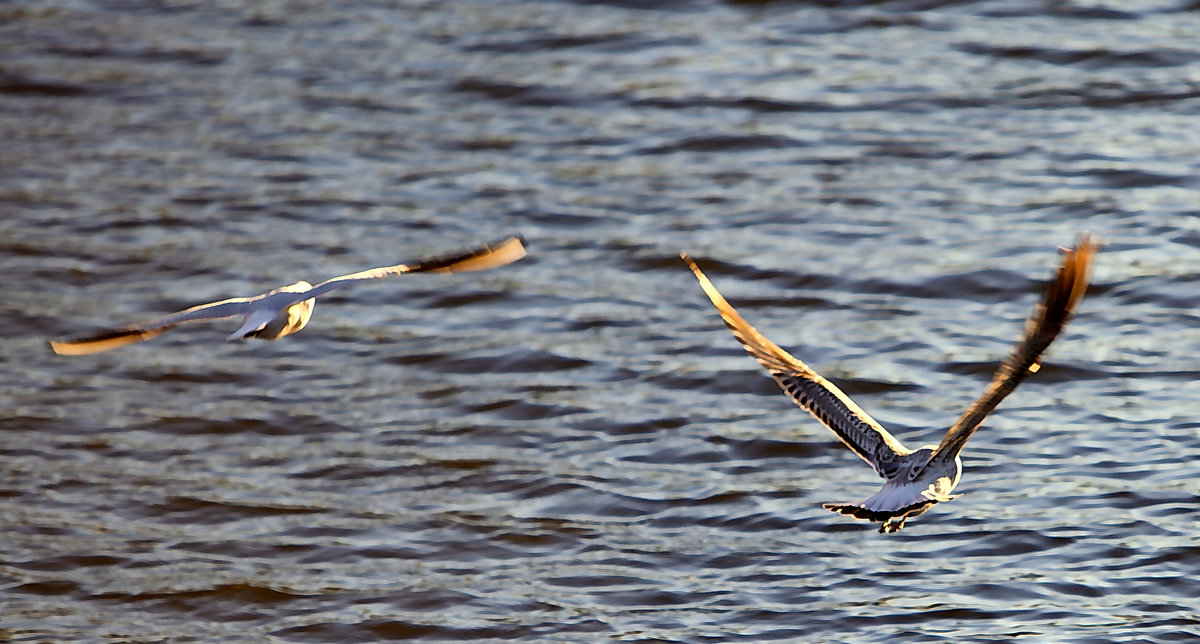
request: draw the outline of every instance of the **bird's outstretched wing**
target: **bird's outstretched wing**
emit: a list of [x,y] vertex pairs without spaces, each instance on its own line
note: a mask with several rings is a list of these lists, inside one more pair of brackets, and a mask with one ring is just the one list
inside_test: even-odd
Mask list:
[[329,279],[316,285],[308,293],[310,297],[316,297],[338,288],[355,282],[411,273],[429,272],[446,273],[467,272],[485,270],[507,265],[526,256],[525,241],[522,236],[518,235],[500,241],[487,244],[466,251],[408,263],[370,269]]
[[739,342],[771,375],[796,404],[810,413],[836,434],[839,439],[876,470],[881,477],[885,478],[894,473],[897,457],[911,452],[834,385],[768,339],[747,323],[717,290],[693,260],[685,253],[680,253],[683,259],[695,274],[705,292]]
[[196,321],[221,319],[245,314],[250,303],[262,297],[253,298],[236,298],[200,305],[161,317],[117,329],[111,329],[75,339],[49,342],[52,349],[58,355],[85,355],[105,351],[152,338],[182,323]]
[[1093,259],[1100,245],[1088,235],[1082,235],[1073,248],[1064,250],[1062,262],[1043,299],[1035,309],[1012,352],[997,369],[987,389],[964,413],[946,433],[930,461],[952,461],[959,453],[967,441],[989,413],[1030,374],[1038,370],[1042,353],[1063,329],[1068,319],[1083,297],[1088,286]]

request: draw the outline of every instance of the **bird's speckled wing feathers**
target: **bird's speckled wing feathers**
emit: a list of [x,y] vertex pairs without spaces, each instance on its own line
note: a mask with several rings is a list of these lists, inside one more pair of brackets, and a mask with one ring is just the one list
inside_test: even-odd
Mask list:
[[911,452],[834,385],[768,339],[743,319],[716,289],[692,259],[685,252],[680,255],[695,274],[705,292],[737,339],[751,355],[759,361],[797,405],[809,412],[829,428],[845,444],[885,478],[893,471],[896,457]]

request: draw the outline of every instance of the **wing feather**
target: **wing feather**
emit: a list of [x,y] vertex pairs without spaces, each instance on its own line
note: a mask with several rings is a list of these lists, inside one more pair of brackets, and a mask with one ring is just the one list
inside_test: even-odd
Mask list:
[[954,459],[988,414],[1029,375],[1039,368],[1041,355],[1061,331],[1084,295],[1088,285],[1093,259],[1100,245],[1088,235],[1082,235],[1072,249],[1067,249],[1053,281],[1028,321],[1022,336],[1011,353],[997,369],[986,390],[963,414],[946,433],[930,461]]
[[68,340],[50,341],[50,346],[55,353],[61,355],[86,355],[110,350],[152,338],[178,325],[186,322],[221,319],[244,314],[248,303],[260,298],[234,298],[201,305],[125,327],[107,330],[86,336]]
[[876,470],[884,479],[894,472],[894,463],[898,456],[910,453],[905,447],[839,389],[760,333],[740,316],[687,254],[680,254],[696,276],[705,292],[739,342],[771,375],[796,404],[810,413],[829,428],[848,447]]
[[315,286],[308,293],[308,297],[316,297],[333,290],[355,282],[382,278],[390,276],[424,272],[449,273],[480,271],[507,265],[526,256],[525,241],[522,236],[518,235],[500,241],[482,245],[466,251],[408,263],[370,269],[329,279]]

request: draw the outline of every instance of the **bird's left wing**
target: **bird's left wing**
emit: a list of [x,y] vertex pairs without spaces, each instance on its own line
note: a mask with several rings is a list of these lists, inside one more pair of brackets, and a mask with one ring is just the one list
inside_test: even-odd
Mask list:
[[525,242],[522,236],[518,235],[500,241],[487,244],[462,252],[396,265],[370,269],[329,279],[316,285],[306,293],[307,297],[316,297],[335,289],[359,281],[377,279],[395,275],[424,272],[453,273],[485,270],[506,265],[521,259],[526,255]]
[[200,305],[150,320],[120,328],[107,330],[86,336],[68,340],[50,341],[50,346],[55,353],[61,355],[86,355],[105,351],[152,338],[178,325],[186,322],[221,319],[243,314],[246,310],[248,304],[258,298],[234,298]]
[[854,403],[850,398],[834,385],[768,339],[747,323],[717,290],[692,259],[685,253],[680,254],[696,276],[705,292],[739,342],[771,375],[796,404],[810,413],[830,429],[848,447],[876,470],[881,477],[887,478],[893,473],[897,456],[911,453],[908,449]]

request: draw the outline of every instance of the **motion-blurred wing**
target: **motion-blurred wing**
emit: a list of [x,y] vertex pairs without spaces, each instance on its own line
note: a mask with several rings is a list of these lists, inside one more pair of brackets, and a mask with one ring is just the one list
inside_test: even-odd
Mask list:
[[501,241],[488,244],[463,252],[408,263],[370,269],[329,279],[315,286],[308,293],[308,297],[316,297],[354,282],[410,273],[430,272],[445,273],[455,273],[485,270],[510,264],[524,257],[526,253],[524,238],[518,235]]
[[880,476],[886,478],[893,472],[896,457],[911,452],[884,429],[835,386],[765,337],[743,319],[716,289],[692,259],[685,253],[680,254],[697,277],[703,289],[737,339],[752,356],[758,360],[796,404],[810,413],[834,432],[843,443],[874,468]]
[[1088,285],[1092,263],[1099,246],[1089,235],[1083,235],[1073,248],[1065,251],[1061,264],[1041,303],[1037,306],[1027,323],[1023,335],[1011,353],[998,368],[985,392],[964,413],[946,433],[931,459],[953,460],[990,412],[1030,374],[1038,370],[1042,353],[1058,335],[1084,295]]
[[85,355],[109,350],[152,338],[180,324],[195,321],[222,319],[243,314],[247,309],[247,304],[257,298],[235,298],[201,305],[151,320],[121,328],[109,330],[74,339],[61,341],[50,341],[50,346],[55,353],[61,355]]

